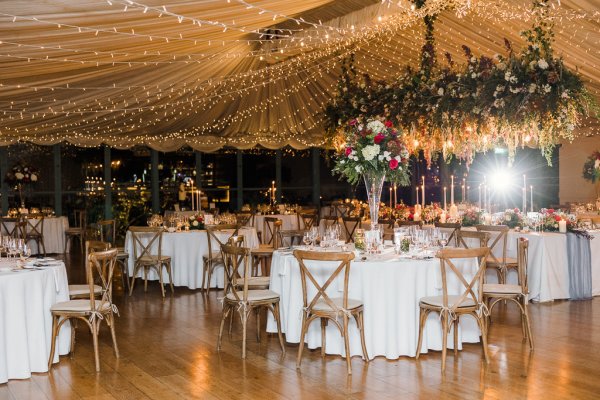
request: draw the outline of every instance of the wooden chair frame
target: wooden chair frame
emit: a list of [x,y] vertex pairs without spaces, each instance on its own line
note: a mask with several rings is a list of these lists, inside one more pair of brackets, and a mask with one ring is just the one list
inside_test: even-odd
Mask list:
[[117,226],[115,219],[110,219],[108,220],[101,220],[97,222],[98,231],[100,236],[100,241],[105,241],[110,243],[118,249],[117,264],[120,268],[121,272],[123,287],[127,287],[127,293],[130,289],[130,284],[128,270],[128,263],[129,255],[124,248],[117,246],[116,239]]
[[471,248],[465,240],[466,239],[472,239],[479,240],[479,247],[488,247],[488,243],[490,239],[490,234],[487,232],[470,231],[462,230],[458,230],[456,237],[457,243],[457,247],[461,246],[467,249]]
[[419,226],[421,229],[423,225],[423,221],[411,221],[405,220],[407,221],[401,221],[397,220],[396,222],[399,227],[406,226]]
[[24,221],[23,239],[27,243],[32,240],[36,242],[38,249],[39,254],[41,249],[44,256],[46,256],[46,250],[44,240],[44,226],[45,216],[42,214],[31,214],[23,216],[22,222]]
[[[19,218],[9,218],[0,216],[0,235],[7,236],[14,238],[19,238],[23,237],[22,230],[20,227],[21,219]],[[14,223],[13,227],[9,229],[7,223]]]
[[[75,210],[73,211],[75,226],[69,228],[65,233],[65,242],[64,253],[68,252],[67,251],[68,245],[70,241],[73,237],[78,237],[80,244],[80,250],[82,254],[84,251],[84,244],[87,236],[86,232],[87,226],[87,212],[84,210]],[[103,241],[101,236],[101,241]]]
[[[430,312],[439,312],[442,325],[442,371],[445,371],[448,334],[450,329],[454,326],[454,355],[458,354],[458,327],[461,315],[471,315],[476,319],[481,332],[483,350],[485,361],[489,364],[489,357],[487,345],[487,330],[486,307],[483,301],[483,285],[487,258],[490,252],[489,247],[469,249],[445,248],[439,251],[437,256],[440,260],[440,264],[442,280],[442,307],[426,303],[421,300],[419,304],[420,312],[419,333],[416,354],[416,359],[420,357],[424,327]],[[452,261],[453,259],[478,258],[479,266],[477,272],[469,283],[460,270],[455,265]],[[451,304],[449,302],[447,275],[447,268],[460,280],[463,291],[456,301]],[[471,300],[475,305],[460,305],[466,300]]]
[[[93,240],[91,241],[89,240],[85,242],[85,249],[84,267],[86,272],[84,276],[88,277],[89,261],[87,263],[85,260],[89,260],[89,256],[91,253],[107,251],[111,249],[111,244],[107,242]],[[74,286],[80,286],[78,285],[71,285],[70,283],[69,288],[70,298],[72,299],[89,298],[89,291],[86,291],[86,293],[76,294],[71,294],[71,291]],[[95,295],[101,294],[102,288],[96,284],[99,282],[94,282],[94,287],[93,287]]]
[[[51,349],[48,364],[48,371],[52,366],[58,333],[63,324],[70,319],[81,320],[85,322],[89,328],[92,336],[94,351],[96,372],[100,371],[98,338],[101,322],[105,320],[110,329],[116,359],[120,357],[116,338],[116,334],[114,324],[114,314],[118,312],[112,301],[112,278],[116,261],[117,249],[111,249],[104,251],[91,253],[88,258],[87,279],[90,289],[89,299],[90,305],[89,310],[81,311],[52,310],[52,317],[53,321],[52,330]],[[95,276],[97,276],[102,288],[102,292],[98,299],[94,292],[94,287],[96,280]],[[71,324],[71,352],[74,353],[75,335],[75,325]]]
[[[299,245],[302,244],[304,235],[307,230],[279,230],[278,233],[279,237],[278,242],[278,247],[291,247],[295,245]],[[287,246],[286,240],[289,239],[289,246]]]
[[[223,256],[225,276],[225,285],[226,289],[223,304],[223,309],[217,344],[217,350],[221,350],[222,336],[225,322],[228,316],[237,308],[241,320],[243,333],[242,348],[242,359],[246,359],[246,350],[247,326],[249,317],[253,310],[256,310],[257,337],[257,341],[260,341],[260,308],[266,308],[271,311],[277,323],[278,336],[283,355],[285,352],[285,348],[281,328],[279,305],[280,296],[273,292],[273,297],[257,300],[250,299],[249,296],[253,291],[249,289],[250,267],[249,259],[250,253],[250,249],[233,245],[222,245],[221,249]],[[241,288],[236,283],[240,268],[240,264],[243,268],[243,284]]]
[[301,213],[297,214],[298,223],[298,227],[299,229],[310,230],[313,226],[318,227],[318,215],[315,211],[315,213]]
[[[274,217],[266,217],[263,219],[262,242],[263,244],[275,246],[276,234],[275,230],[275,226],[278,221],[282,223],[281,219]],[[269,236],[266,236],[268,232]]]
[[[447,223],[435,222],[434,225],[436,228],[451,229],[453,229],[448,237],[447,242],[450,243],[454,240],[454,245],[455,247],[459,247],[458,233],[460,232],[461,228],[461,224],[459,223]],[[486,246],[482,246],[480,247],[484,247]]]
[[[364,361],[368,363],[369,359],[364,334],[363,305],[349,309],[348,292],[350,269],[351,262],[354,258],[354,252],[333,252],[329,253],[312,251],[295,250],[294,255],[299,262],[300,268],[303,297],[302,327],[297,358],[297,369],[300,368],[306,333],[311,323],[317,319],[321,319],[321,336],[322,340],[321,353],[324,358],[326,347],[326,327],[328,321],[332,321],[339,331],[343,338],[345,347],[347,370],[348,375],[352,373],[348,329],[350,315],[354,317],[359,330]],[[338,266],[334,269],[325,283],[320,285],[305,263],[306,260],[339,262]],[[340,274],[344,279],[342,299],[342,307],[338,307],[326,291]],[[318,292],[309,301],[307,287],[308,280]],[[314,308],[321,299],[328,305],[330,309],[318,309]],[[337,320],[342,317],[342,324]]]
[[[497,234],[489,246],[490,248],[490,256],[488,262],[488,268],[494,268],[497,274],[499,283],[506,283],[507,270],[510,268],[517,268],[517,264],[516,260],[511,261],[507,261],[507,245],[508,233],[511,229],[505,225],[477,225],[476,227],[477,231],[489,232],[491,237],[493,232]],[[492,252],[500,245],[502,246],[502,254],[500,259]]]
[[354,243],[354,239],[353,236],[356,229],[361,227],[362,218],[358,217],[342,217],[342,225],[344,229],[346,237],[346,243]]
[[251,250],[252,262],[252,276],[258,276],[258,267],[261,266],[261,276],[268,276],[270,273],[270,262],[272,257],[273,251],[279,247],[279,232],[282,226],[282,221],[277,218],[272,218],[274,219],[272,232],[275,239],[271,241],[271,245],[265,244],[260,245],[258,249]]
[[236,212],[235,214],[236,218],[236,222],[240,227],[245,226],[253,226],[254,224],[254,213],[250,212]]
[[[207,238],[208,242],[208,255],[203,257],[203,277],[201,289],[207,291],[210,289],[210,284],[214,270],[219,265],[224,265],[221,251],[221,247],[228,242],[234,237],[238,236],[239,230],[241,225],[237,224],[224,224],[222,225],[211,225],[206,227]],[[229,234],[226,240],[221,240],[215,232],[223,232]],[[213,246],[216,241],[217,251],[213,250]],[[232,232],[225,232],[230,230]]]
[[[138,227],[132,226],[128,229],[130,230],[133,244],[134,268],[129,289],[130,296],[132,295],[135,284],[136,275],[140,269],[144,269],[144,291],[147,291],[147,275],[149,269],[153,269],[158,273],[161,292],[164,299],[165,293],[162,275],[162,268],[166,268],[169,278],[169,284],[171,289],[171,293],[174,293],[174,289],[171,266],[171,258],[167,256],[162,256],[162,236],[164,232],[164,228],[160,227]],[[140,235],[150,234],[152,235],[147,245],[143,243],[140,237]],[[152,254],[151,249],[156,242],[158,249],[158,254]],[[138,248],[142,250],[138,256]]]

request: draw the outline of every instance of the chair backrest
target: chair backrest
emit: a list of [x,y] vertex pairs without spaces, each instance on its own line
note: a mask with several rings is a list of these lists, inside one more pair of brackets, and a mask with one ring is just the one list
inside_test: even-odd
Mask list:
[[[309,314],[319,300],[323,300],[336,314],[341,313],[348,309],[348,288],[351,262],[354,258],[354,252],[321,252],[313,251],[295,250],[294,255],[299,262],[303,295],[304,309]],[[305,263],[305,261],[330,261],[339,263],[337,267],[333,267],[332,271],[323,285],[321,285]],[[343,275],[342,308],[335,304],[327,293],[327,290],[339,275]],[[317,292],[310,300],[308,297],[308,290],[307,285],[308,281]]]
[[111,247],[111,243],[102,241],[92,240],[87,240],[85,243],[85,260],[88,260],[90,254],[94,252],[103,251],[109,250]]
[[42,237],[44,230],[44,225],[45,215],[41,214],[28,214],[23,217],[23,221],[25,221],[25,235],[30,237],[33,236]]
[[281,230],[282,222],[280,218],[274,217],[265,217],[263,221],[262,240],[264,244],[271,245],[275,248],[277,237],[277,233],[280,228]]
[[[490,248],[484,247],[482,248],[469,249],[447,248],[441,249],[436,256],[440,259],[441,274],[442,278],[442,290],[443,312],[453,313],[464,300],[472,300],[476,306],[473,307],[479,307],[482,303],[482,294],[487,258],[490,252]],[[459,268],[455,265],[453,261],[459,259],[469,259],[471,258],[476,259],[479,265],[477,271],[471,280],[467,281]],[[462,292],[454,302],[450,303],[448,292],[448,280],[447,271],[448,269],[458,278]]]
[[385,231],[385,229],[389,229],[393,230],[395,227],[395,220],[390,218],[391,219],[380,219],[379,218],[378,223]]
[[[19,225],[21,221],[20,218],[16,218],[2,217],[0,215],[0,235],[4,236],[17,237],[22,237],[22,234],[20,232]],[[9,226],[12,222],[13,226]]]
[[517,239],[517,249],[518,271],[518,282],[521,287],[524,294],[528,294],[528,263],[528,255],[529,239],[521,237]]
[[318,225],[318,215],[316,211],[314,212],[308,213],[303,211],[303,212],[299,214],[297,214],[298,223],[298,227],[302,229],[309,230],[314,226],[317,227]]
[[408,221],[410,220],[401,221],[397,220],[396,222],[399,227],[402,226],[417,226],[422,227],[423,225],[423,221]]
[[[490,233],[486,232],[471,231],[465,230],[459,230],[456,232],[457,238],[457,247],[464,247],[465,249],[481,247],[487,247],[490,239]],[[469,245],[466,239],[474,239],[479,241],[479,246],[470,246]]]
[[[459,223],[445,223],[435,222],[434,225],[435,227],[445,229],[453,229],[448,237],[448,243],[450,243],[454,240],[454,246],[457,247],[459,246],[458,239],[458,232],[461,228],[461,224]],[[483,247],[485,246],[480,246]]]
[[331,227],[336,224],[339,225],[339,219],[337,216],[333,215],[329,215],[327,216],[323,216],[321,219],[323,222],[324,227],[323,225],[324,230],[325,230]]
[[85,228],[87,225],[87,214],[86,210],[78,209],[77,209],[73,211],[75,227],[81,228]]
[[340,201],[334,201],[332,204],[333,212],[332,214],[339,218],[349,216],[349,214],[352,208],[353,207],[348,204],[344,203]]
[[356,229],[360,227],[362,220],[360,217],[342,217],[344,232],[345,230],[346,242],[347,243],[355,242],[353,236]]
[[[91,310],[105,310],[109,307],[112,307],[112,279],[116,262],[118,250],[116,248],[103,251],[99,251],[90,253],[87,259],[88,264],[87,271],[87,280],[89,287]],[[98,285],[102,287],[101,294],[97,300],[97,294],[94,289],[94,285]],[[97,301],[101,304],[96,304]]]
[[[506,263],[506,253],[508,233],[510,229],[507,225],[477,225],[476,227],[477,231],[489,232],[491,237],[492,241],[489,246],[490,248],[490,261],[503,265]],[[500,260],[494,253],[494,251],[500,251]]]
[[235,214],[237,223],[240,227],[243,226],[253,226],[254,224],[254,214],[250,212],[236,212]]
[[115,246],[116,242],[116,222],[113,218],[109,220],[101,220],[97,223],[100,236],[100,241],[108,242]]
[[206,229],[208,241],[209,258],[213,256],[213,252],[220,251],[222,245],[227,244],[228,241],[238,236],[240,225],[236,224],[222,224],[218,225],[210,225],[206,226]]
[[[136,263],[143,257],[146,257],[154,263],[159,263],[162,257],[162,236],[165,228],[159,227],[135,226],[130,226],[129,230],[131,233],[133,245],[133,256]],[[157,251],[153,253],[152,249],[155,244],[157,247]],[[146,238],[150,239],[148,241],[144,240]]]
[[276,247],[291,247],[295,245],[300,245],[303,241],[304,234],[308,230],[279,230],[278,235],[279,235],[278,246]]
[[[225,278],[224,295],[226,296],[231,293],[236,301],[243,302],[247,302],[248,298],[248,279],[251,275],[249,258],[250,256],[250,249],[248,248],[235,246],[235,245],[226,244],[221,246],[221,252],[223,259]],[[242,271],[243,285],[236,285],[236,281],[240,276],[240,271]],[[243,269],[239,269],[241,265]]]

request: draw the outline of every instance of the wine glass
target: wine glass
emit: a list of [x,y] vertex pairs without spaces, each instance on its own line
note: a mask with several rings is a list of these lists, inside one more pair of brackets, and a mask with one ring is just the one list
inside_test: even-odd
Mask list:
[[309,231],[305,232],[304,231],[303,238],[303,242],[307,247],[312,241],[311,232]]
[[448,241],[448,236],[446,232],[441,232],[439,242],[442,248],[443,248],[447,245]]

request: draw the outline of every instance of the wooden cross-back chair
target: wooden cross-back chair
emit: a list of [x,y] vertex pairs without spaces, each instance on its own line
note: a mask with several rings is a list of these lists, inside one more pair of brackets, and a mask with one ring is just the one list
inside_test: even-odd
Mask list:
[[[86,279],[87,277],[87,270],[89,267],[89,254],[96,252],[100,252],[108,250],[111,248],[111,244],[107,242],[99,241],[91,241],[89,240],[85,242],[85,251],[84,266],[86,273]],[[70,299],[89,298],[90,290],[90,284],[69,284],[68,286]],[[101,295],[102,287],[95,282],[93,288],[95,295]]]
[[279,236],[278,243],[278,247],[291,247],[297,245],[301,245],[303,242],[303,238],[306,230],[279,230],[278,234]]
[[[466,249],[472,248],[483,247],[487,247],[490,239],[490,234],[486,232],[471,231],[461,230],[456,231],[457,247],[462,247]],[[477,245],[473,245],[473,243],[477,243]]]
[[354,235],[356,229],[361,227],[362,218],[358,217],[342,217],[344,232],[346,239],[346,243],[353,243],[354,241],[353,235]]
[[264,217],[263,221],[262,238],[262,243],[266,245],[274,246],[275,244],[274,240],[276,240],[276,235],[275,229],[276,229],[275,225],[280,221],[280,230],[282,222],[280,218],[274,217]]
[[[495,270],[498,277],[498,283],[505,283],[508,269],[516,269],[518,265],[516,258],[507,257],[507,241],[510,228],[505,225],[477,225],[476,227],[477,231],[486,232],[490,233],[490,238],[491,242],[489,246],[491,251],[487,266]],[[500,252],[500,256],[496,255]]]
[[299,229],[301,229],[310,230],[313,226],[316,227],[318,226],[318,215],[316,211],[313,213],[308,213],[303,211],[302,213],[298,214],[297,213],[298,225]]
[[397,222],[393,219],[379,219],[378,221],[378,225],[380,225],[384,230],[387,229],[393,230],[395,227],[395,223]]
[[111,244],[111,246],[118,250],[117,259],[117,265],[121,270],[121,274],[123,282],[123,287],[127,286],[127,291],[129,291],[130,287],[128,269],[128,263],[129,255],[123,247],[117,246],[116,239],[117,227],[116,220],[112,219],[107,220],[101,220],[97,222],[98,231],[101,241],[105,241]]
[[334,215],[338,218],[349,216],[349,214],[353,207],[350,205],[340,201],[334,201],[331,206],[333,211],[330,215]]
[[338,217],[333,215],[328,215],[330,216],[325,216],[321,218],[321,220],[323,224],[323,230],[326,230],[334,225],[340,225],[340,221]]
[[[136,276],[140,270],[144,270],[144,291],[147,291],[147,275],[149,270],[155,270],[158,275],[162,296],[165,297],[165,293],[162,274],[162,269],[165,268],[169,278],[169,283],[172,294],[174,290],[171,265],[171,257],[162,254],[162,239],[165,228],[159,227],[130,226],[129,230],[131,233],[133,247],[134,267],[129,290],[131,296],[135,285]],[[151,249],[156,245],[156,253]]]
[[[328,321],[332,321],[338,329],[344,340],[347,369],[348,374],[352,374],[351,361],[351,355],[349,341],[349,318],[353,317],[356,321],[359,330],[364,362],[369,361],[364,334],[363,303],[358,300],[348,298],[348,290],[351,262],[354,257],[354,252],[322,252],[295,250],[294,255],[299,262],[300,268],[303,297],[302,327],[297,359],[297,368],[300,368],[305,337],[311,323],[318,318],[321,322],[321,335],[322,339],[321,354],[325,357],[326,345],[326,327]],[[339,262],[338,266],[333,268],[325,283],[321,285],[311,271],[311,267],[306,265],[306,261],[326,262],[324,261]],[[339,276],[343,277],[343,291],[341,297],[331,297],[326,291]],[[316,294],[309,298],[307,285],[316,290]],[[342,318],[342,324],[338,321]]]
[[[51,369],[54,357],[57,337],[61,327],[66,321],[72,319],[84,321],[89,328],[92,336],[94,351],[96,372],[100,372],[99,350],[98,339],[101,322],[105,321],[110,328],[115,356],[120,357],[116,338],[114,314],[118,314],[118,310],[112,301],[112,280],[117,252],[116,248],[104,251],[93,252],[89,255],[87,271],[87,279],[89,287],[89,298],[85,299],[71,300],[54,304],[51,308],[52,320],[53,320],[52,329],[51,349],[48,364],[48,370]],[[75,336],[74,324],[70,324],[72,328],[71,337],[71,352],[74,352]],[[102,293],[96,295],[94,287],[98,281]]]
[[[256,310],[257,332],[257,341],[260,341],[260,321],[259,314],[260,308],[266,308],[271,311],[277,323],[279,340],[282,351],[285,355],[285,348],[281,330],[279,306],[280,296],[276,293],[267,289],[257,290],[250,287],[250,249],[227,244],[221,246],[223,256],[225,276],[225,296],[223,300],[223,309],[216,349],[220,350],[224,325],[228,315],[236,310],[239,314],[242,325],[243,334],[242,347],[242,358],[246,359],[246,343],[248,319],[253,310]],[[241,282],[239,272],[242,271]]]
[[[448,236],[447,243],[449,244],[453,242],[454,242],[454,247],[459,247],[458,237],[458,233],[461,229],[461,224],[459,223],[447,223],[435,222],[434,225],[437,228],[447,229],[451,229],[451,232]],[[480,246],[483,247],[485,246]]]
[[528,249],[529,243],[528,239],[522,237],[517,239],[518,280],[517,284],[500,284],[484,283],[483,288],[483,295],[488,304],[490,315],[495,305],[502,300],[508,300],[512,301],[518,306],[521,316],[521,323],[523,339],[528,341],[531,351],[534,347],[528,310],[529,297],[527,273],[528,259]]
[[214,270],[218,266],[223,264],[223,260],[221,252],[221,247],[225,244],[232,238],[238,236],[240,225],[238,224],[223,224],[221,225],[212,225],[206,226],[207,237],[208,241],[208,254],[203,256],[203,276],[201,289],[207,291],[210,289],[210,284]]
[[[4,217],[0,216],[0,235],[5,236],[9,236],[13,238],[22,238],[23,234],[22,233],[22,227],[23,223],[20,218]],[[10,224],[14,224],[11,227]]]
[[254,224],[254,214],[251,212],[236,212],[235,214],[236,218],[236,222],[240,227],[245,226],[253,226]]
[[26,215],[21,219],[26,223],[22,225],[24,229],[23,234],[23,238],[26,244],[31,241],[35,241],[38,249],[38,254],[42,253],[46,257],[46,250],[44,240],[44,227],[45,215],[41,214],[32,214]]
[[84,243],[86,239],[87,219],[87,214],[86,210],[73,210],[74,222],[74,226],[71,226],[65,230],[65,245],[64,252],[67,252],[68,245],[70,241],[74,238],[78,238],[80,245],[80,250],[83,254],[84,250]]
[[[279,232],[282,226],[282,220],[275,218],[271,218],[276,220],[272,222],[273,226],[272,231],[272,237],[270,243],[261,243],[259,247],[251,250],[252,264],[252,276],[258,276],[258,267],[261,266],[261,276],[269,276],[270,267],[270,263],[273,253],[279,246]],[[263,241],[265,238],[263,234]],[[265,225],[266,223],[266,217],[265,219]]]
[[[488,311],[483,298],[483,287],[486,264],[486,260],[490,252],[490,248],[467,249],[447,248],[440,250],[437,256],[440,260],[442,283],[442,295],[424,297],[419,300],[420,315],[418,343],[416,351],[416,359],[420,357],[424,329],[428,316],[432,312],[439,313],[442,326],[442,371],[445,371],[448,335],[451,328],[454,327],[454,355],[458,354],[458,325],[462,316],[469,315],[476,319],[481,332],[483,350],[485,361],[489,364],[489,358],[487,344],[487,317]],[[453,262],[461,259],[477,259],[479,265],[477,271],[471,280],[467,280],[459,268]],[[460,280],[461,294],[455,295],[448,294],[448,270]]]

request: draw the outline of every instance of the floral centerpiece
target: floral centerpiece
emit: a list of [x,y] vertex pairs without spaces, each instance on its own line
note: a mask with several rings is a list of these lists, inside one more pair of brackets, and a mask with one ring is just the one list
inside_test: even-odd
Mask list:
[[575,221],[572,217],[565,213],[554,209],[540,209],[541,216],[540,225],[541,230],[551,232],[559,231],[559,221],[564,220],[566,221],[567,230],[573,230],[575,227]]
[[189,217],[188,218],[189,228],[192,230],[200,230],[205,229],[204,216],[201,214],[196,214],[198,215],[193,215]]
[[427,205],[421,212],[421,219],[427,223],[439,222],[441,215],[445,212],[437,203],[432,205]]
[[5,182],[10,185],[14,187],[19,193],[21,208],[25,208],[25,202],[22,190],[24,185],[37,182],[39,178],[39,170],[36,168],[26,164],[18,163],[11,168],[6,174],[5,178]]
[[378,219],[381,194],[383,183],[386,179],[398,185],[409,186],[409,153],[401,132],[394,128],[392,122],[378,117],[365,119],[359,118],[351,119],[343,133],[343,143],[339,147],[339,151],[336,156],[333,172],[344,176],[350,183],[355,184],[359,182],[361,175],[364,179],[369,201],[369,210],[372,224],[376,225]]
[[474,226],[480,224],[481,217],[482,215],[482,211],[477,208],[467,208],[463,214],[462,217],[462,226],[468,227],[469,226]]
[[509,227],[509,228],[513,229],[518,226],[522,226],[523,222],[523,218],[521,213],[519,209],[517,208],[513,208],[515,209],[506,209],[504,213],[504,219],[503,223]]
[[400,221],[410,221],[414,220],[414,207],[412,207],[403,203],[398,203],[395,207],[394,214],[395,218]]

